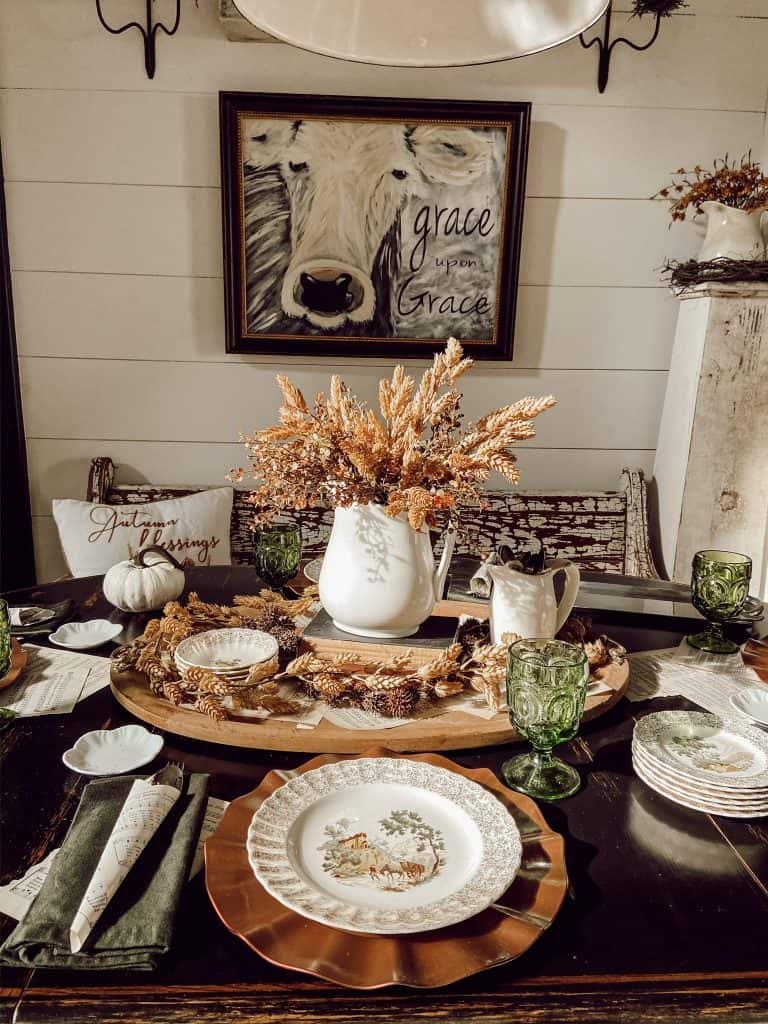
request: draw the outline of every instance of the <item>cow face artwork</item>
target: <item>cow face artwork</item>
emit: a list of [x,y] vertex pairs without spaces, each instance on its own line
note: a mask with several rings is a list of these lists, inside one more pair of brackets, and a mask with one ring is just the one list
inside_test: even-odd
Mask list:
[[305,319],[318,328],[331,329],[350,324],[364,324],[372,322],[378,303],[373,281],[374,261],[407,201],[422,180],[462,186],[470,184],[487,170],[490,158],[490,140],[466,128],[318,121],[284,122],[262,119],[243,123],[245,168],[260,170],[276,166],[286,187],[290,212],[291,258],[282,282],[281,304],[286,316]]
[[[514,296],[504,295],[510,238],[518,243],[519,225],[509,208],[510,158],[524,156],[519,127],[496,121],[399,117],[325,116],[254,111],[253,107],[233,110],[237,134],[236,159],[231,162],[239,194],[239,233],[231,233],[240,250],[231,261],[240,276],[237,309],[228,283],[228,343],[235,323],[242,341],[253,339],[253,346],[231,346],[236,351],[311,351],[332,344],[336,352],[347,342],[368,342],[397,356],[404,351],[397,343],[415,342],[424,356],[450,334],[493,350],[508,348],[509,308],[514,309]],[[260,339],[301,341],[293,350],[286,344],[260,348]],[[231,183],[224,172],[225,211]],[[222,117],[230,94],[223,94]]]

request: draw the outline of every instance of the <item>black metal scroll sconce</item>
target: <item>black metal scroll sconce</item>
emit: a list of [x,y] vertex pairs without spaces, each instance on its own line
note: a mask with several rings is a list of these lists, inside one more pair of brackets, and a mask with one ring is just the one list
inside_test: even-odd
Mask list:
[[153,79],[156,67],[156,36],[159,31],[163,31],[166,35],[171,36],[176,32],[179,26],[181,13],[181,0],[176,0],[176,13],[174,22],[170,28],[160,21],[153,21],[152,6],[153,0],[146,0],[146,27],[135,21],[129,22],[118,28],[111,27],[105,19],[101,6],[101,0],[96,0],[97,15],[103,27],[112,34],[118,35],[132,28],[138,29],[142,35],[144,43],[145,67],[148,78]]
[[647,14],[653,14],[655,18],[654,30],[649,41],[643,44],[638,44],[624,37],[610,38],[612,11],[612,3],[609,4],[605,14],[602,37],[596,36],[587,43],[582,32],[579,37],[582,46],[587,49],[594,45],[598,46],[599,61],[598,66],[598,89],[601,94],[605,91],[608,80],[611,56],[615,47],[622,43],[637,51],[644,51],[651,47],[659,35],[662,18],[670,16],[675,11],[687,6],[686,0],[634,0],[633,16],[641,17]]

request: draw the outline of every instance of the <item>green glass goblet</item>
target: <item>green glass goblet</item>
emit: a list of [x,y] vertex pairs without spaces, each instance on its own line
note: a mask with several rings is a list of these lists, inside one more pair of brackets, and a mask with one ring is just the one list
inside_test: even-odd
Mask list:
[[736,653],[740,647],[725,637],[722,624],[737,615],[747,601],[752,569],[751,558],[739,553],[721,550],[701,550],[694,555],[692,567],[692,604],[707,620],[706,628],[698,634],[687,636],[687,641],[691,646],[709,653]]
[[12,643],[9,608],[6,601],[0,598],[0,678],[4,677],[10,669],[12,653]]
[[257,527],[254,533],[254,558],[256,570],[263,580],[272,587],[280,588],[299,573],[302,548],[300,526],[292,522],[276,522],[266,526]]
[[549,639],[529,639],[516,642],[509,647],[507,674],[507,692],[510,721],[520,735],[531,742],[533,751],[518,755],[502,764],[502,774],[510,787],[538,799],[553,800],[568,796],[577,791],[580,785],[580,776],[574,768],[552,755],[552,747],[576,735],[583,711],[589,672],[587,656],[580,647],[561,641]]

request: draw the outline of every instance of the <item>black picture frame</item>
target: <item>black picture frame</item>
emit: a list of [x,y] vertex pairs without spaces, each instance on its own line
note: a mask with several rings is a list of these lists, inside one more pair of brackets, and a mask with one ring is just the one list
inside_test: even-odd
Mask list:
[[452,333],[475,359],[511,359],[513,346],[530,122],[530,103],[380,98],[263,93],[220,92],[220,117],[226,349],[229,353],[429,358]]

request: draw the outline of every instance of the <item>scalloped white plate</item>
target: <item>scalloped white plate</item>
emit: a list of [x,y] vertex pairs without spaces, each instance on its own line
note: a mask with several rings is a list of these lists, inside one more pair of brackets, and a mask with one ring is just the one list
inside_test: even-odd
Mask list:
[[193,666],[208,669],[222,675],[247,676],[250,667],[268,660],[278,654],[278,643],[274,637],[263,631],[244,628],[223,628],[203,632],[183,640],[175,650],[175,660],[180,670]]
[[84,775],[99,776],[118,774],[134,770],[152,761],[162,749],[164,741],[161,735],[151,733],[142,726],[131,724],[112,730],[96,730],[85,733],[62,756],[63,763],[72,770]]
[[519,868],[522,850],[519,832],[512,817],[498,799],[477,784],[445,769],[406,760],[361,758],[324,766],[291,780],[269,797],[254,814],[247,838],[248,859],[258,880],[272,896],[297,913],[332,927],[363,933],[400,934],[433,930],[468,919],[494,903],[509,887]]
[[120,624],[111,622],[105,619],[95,619],[82,622],[68,622],[63,624],[54,632],[49,635],[49,640],[58,646],[74,650],[85,650],[97,647],[114,639],[121,633],[123,628]]

